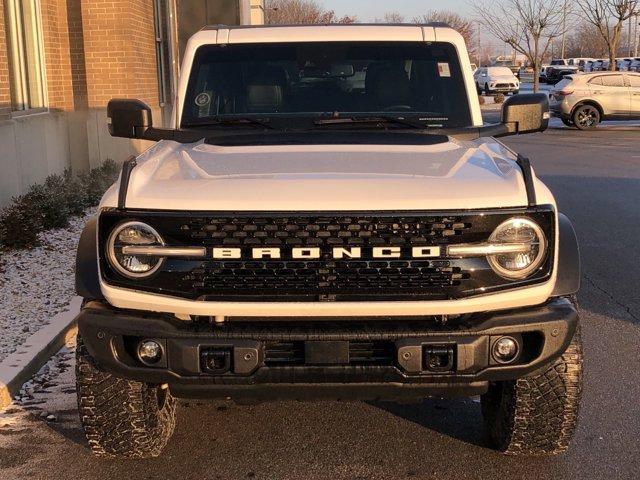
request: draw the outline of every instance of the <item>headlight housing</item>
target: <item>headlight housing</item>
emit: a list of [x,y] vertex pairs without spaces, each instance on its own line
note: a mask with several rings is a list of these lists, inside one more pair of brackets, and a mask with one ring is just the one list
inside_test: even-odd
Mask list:
[[511,218],[498,226],[493,232],[489,239],[489,244],[504,245],[520,245],[524,247],[517,251],[506,253],[499,253],[487,255],[487,260],[494,271],[503,278],[515,280],[529,277],[540,267],[547,255],[547,240],[541,227],[533,221],[526,218]]
[[110,264],[113,268],[125,277],[136,279],[149,277],[160,268],[165,258],[155,256],[135,255],[127,255],[123,253],[123,248],[129,246],[164,246],[164,242],[156,230],[142,222],[130,221],[121,224],[114,228],[108,239],[107,246],[107,257]]

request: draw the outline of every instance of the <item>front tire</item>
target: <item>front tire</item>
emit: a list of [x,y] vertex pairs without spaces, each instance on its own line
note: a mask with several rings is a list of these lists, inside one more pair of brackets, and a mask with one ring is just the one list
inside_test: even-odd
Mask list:
[[491,384],[487,393],[481,396],[482,412],[490,439],[497,449],[507,454],[516,455],[556,455],[566,451],[573,436],[577,424],[582,387],[582,370],[583,360],[581,336],[578,329],[564,354],[546,367],[517,380],[497,382]]
[[579,107],[575,110],[572,116],[572,120],[576,127],[581,130],[590,130],[596,128],[599,123],[600,123],[601,117],[600,113],[597,107],[587,104]]
[[173,433],[175,426],[176,403],[167,388],[161,386],[132,381],[117,377],[102,370],[84,346],[82,339],[78,334],[76,357],[76,379],[79,415],[92,454],[101,457],[148,458],[157,457],[165,447]]
[[489,86],[486,82],[484,87],[485,95],[490,96],[491,94],[491,90],[490,92]]
[[572,120],[569,119],[564,117],[560,117],[561,120],[564,125],[568,127],[575,127],[575,125]]

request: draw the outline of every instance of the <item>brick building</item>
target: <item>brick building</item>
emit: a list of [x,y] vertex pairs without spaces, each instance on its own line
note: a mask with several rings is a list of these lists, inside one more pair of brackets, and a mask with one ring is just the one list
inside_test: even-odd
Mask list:
[[113,97],[140,98],[153,108],[155,123],[166,123],[171,111],[181,53],[188,37],[207,24],[258,24],[263,22],[262,0],[0,0],[0,172],[0,206],[49,174],[61,172],[69,166],[78,172],[99,164],[107,158],[121,160],[145,147],[144,142],[110,138],[106,126],[106,103]]

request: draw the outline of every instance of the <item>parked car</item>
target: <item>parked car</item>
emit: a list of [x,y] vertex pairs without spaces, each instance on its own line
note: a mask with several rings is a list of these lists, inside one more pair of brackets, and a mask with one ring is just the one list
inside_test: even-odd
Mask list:
[[489,95],[496,93],[511,93],[515,94],[519,93],[520,86],[520,82],[509,67],[482,67],[477,70],[474,75],[474,79],[478,93],[483,93]]
[[595,60],[590,60],[586,62],[583,69],[583,72],[587,73],[592,71]]
[[595,61],[592,64],[591,72],[596,72],[601,71],[604,60],[603,59],[599,59]]
[[629,71],[632,72],[640,72],[640,57],[633,59],[629,66]]
[[554,85],[564,78],[564,76],[572,74],[578,73],[578,66],[558,65],[550,65],[546,70],[546,84]]
[[579,71],[584,71],[585,64],[590,61],[592,61],[595,59],[591,58],[583,58],[580,57],[576,58],[569,58],[567,62],[569,66],[577,66]]
[[549,66],[550,65],[542,65],[539,74],[539,82],[542,83],[546,83],[546,71]]
[[569,65],[568,60],[564,59],[552,59],[550,63],[550,65],[555,66],[567,66]]
[[556,85],[555,89],[550,92],[550,109],[553,115],[559,117],[566,126],[574,126],[582,130],[595,128],[601,121],[613,119],[623,120],[630,119],[640,119],[640,73],[606,72],[598,72],[568,76]]
[[599,71],[609,71],[610,65],[610,61],[608,60],[603,60],[602,64],[600,66]]
[[476,64],[475,63],[471,63],[470,65],[472,73],[475,73],[478,68]]
[[623,59],[618,59],[617,62],[616,69],[619,71],[629,71],[629,67],[633,60],[632,58],[625,58]]

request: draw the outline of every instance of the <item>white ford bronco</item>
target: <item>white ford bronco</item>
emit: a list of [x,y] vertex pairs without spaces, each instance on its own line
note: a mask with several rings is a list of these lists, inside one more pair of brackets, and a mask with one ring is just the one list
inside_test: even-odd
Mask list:
[[429,396],[479,395],[488,434],[497,449],[510,454],[555,454],[567,449],[576,425],[582,383],[582,353],[575,295],[579,287],[580,269],[576,238],[570,221],[559,212],[550,190],[537,178],[528,160],[494,138],[546,130],[549,106],[546,95],[515,95],[504,103],[501,123],[484,126],[465,44],[460,34],[442,24],[421,25],[341,25],[270,27],[209,27],[193,36],[186,50],[172,128],[154,128],[149,107],[137,100],[112,100],[107,108],[111,135],[158,141],[148,151],[125,162],[119,181],[104,195],[96,219],[87,224],[78,248],[76,289],[85,300],[78,318],[77,389],[80,416],[91,448],[98,456],[157,457],[173,433],[178,398],[229,398],[239,402],[316,399],[418,401]]

